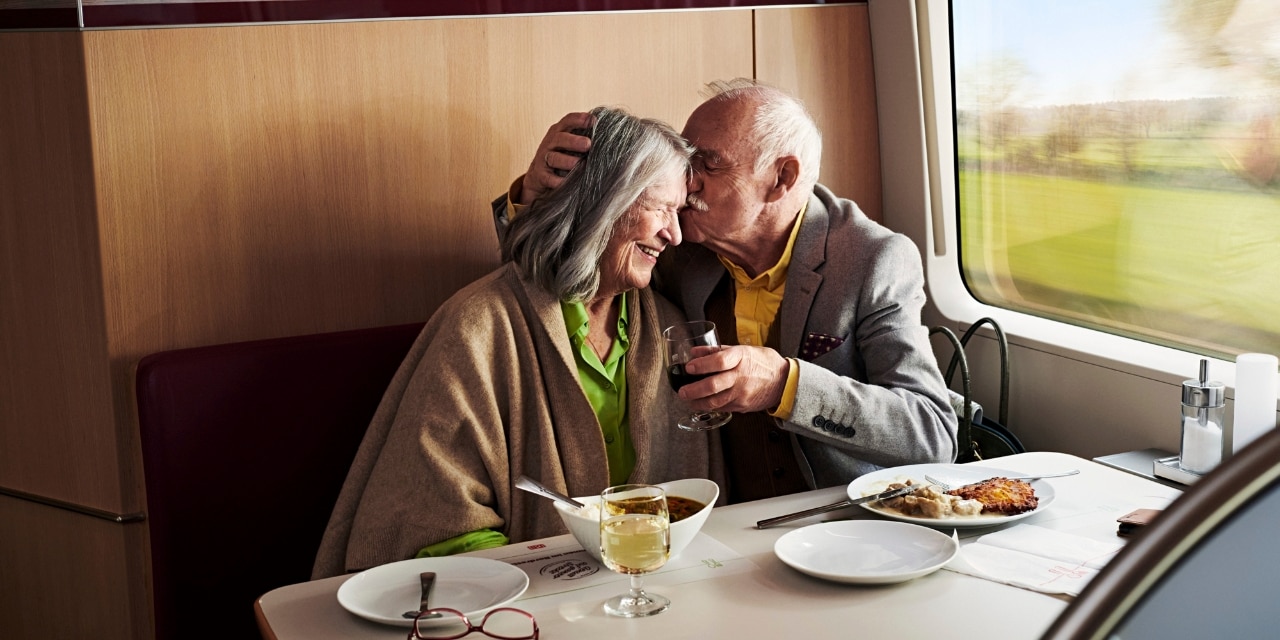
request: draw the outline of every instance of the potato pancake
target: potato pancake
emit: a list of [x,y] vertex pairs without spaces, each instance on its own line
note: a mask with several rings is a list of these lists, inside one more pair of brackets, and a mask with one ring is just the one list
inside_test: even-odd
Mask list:
[[983,513],[1017,514],[1033,510],[1038,506],[1038,498],[1029,482],[1021,480],[1015,480],[1004,477],[996,477],[974,484],[964,486],[946,493],[970,500],[977,500],[983,504]]

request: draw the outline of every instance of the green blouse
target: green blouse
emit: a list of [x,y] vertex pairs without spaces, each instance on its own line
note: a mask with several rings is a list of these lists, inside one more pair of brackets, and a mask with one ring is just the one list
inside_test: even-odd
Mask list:
[[[630,436],[627,408],[627,391],[625,357],[630,345],[627,329],[628,323],[627,298],[624,292],[615,299],[620,306],[617,324],[617,336],[603,362],[587,342],[589,326],[585,306],[579,302],[561,302],[567,333],[572,345],[580,383],[600,423],[605,444],[611,485],[625,484],[635,467],[636,455]],[[416,557],[436,557],[501,546],[510,542],[506,536],[490,529],[481,529],[429,545],[420,550]]]

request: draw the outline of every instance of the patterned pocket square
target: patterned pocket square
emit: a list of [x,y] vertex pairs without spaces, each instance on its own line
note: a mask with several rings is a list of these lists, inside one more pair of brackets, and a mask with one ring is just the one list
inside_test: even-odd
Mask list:
[[845,338],[818,333],[810,333],[806,335],[800,350],[800,357],[807,361],[812,361],[816,358],[825,354],[835,349],[843,344]]

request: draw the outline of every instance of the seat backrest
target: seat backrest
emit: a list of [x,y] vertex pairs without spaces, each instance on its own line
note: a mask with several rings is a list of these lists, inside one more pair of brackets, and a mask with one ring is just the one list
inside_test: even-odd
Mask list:
[[388,384],[423,325],[414,324],[200,347],[156,353],[141,359],[137,369],[137,397],[149,521],[156,634],[158,640],[204,638],[259,638],[253,607],[256,598],[276,587],[308,580],[320,539],[355,452]]

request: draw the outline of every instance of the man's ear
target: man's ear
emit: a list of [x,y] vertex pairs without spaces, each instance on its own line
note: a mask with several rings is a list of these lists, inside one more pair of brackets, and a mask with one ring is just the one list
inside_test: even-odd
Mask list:
[[775,162],[775,183],[766,196],[766,202],[776,202],[788,194],[797,184],[800,168],[798,159],[794,156],[783,156]]

